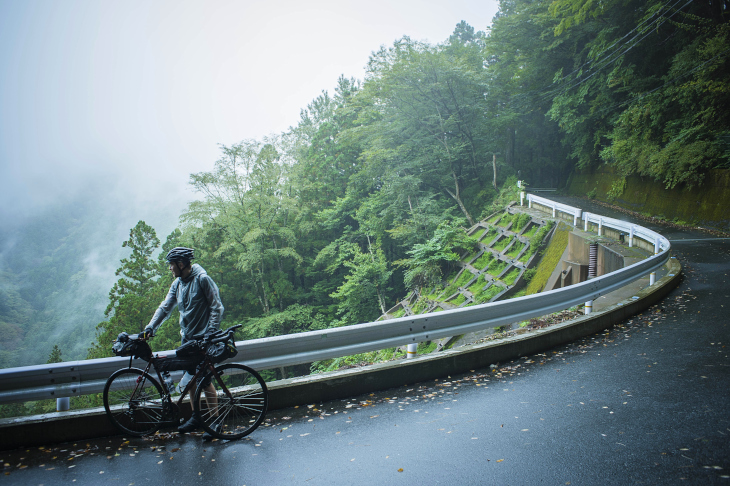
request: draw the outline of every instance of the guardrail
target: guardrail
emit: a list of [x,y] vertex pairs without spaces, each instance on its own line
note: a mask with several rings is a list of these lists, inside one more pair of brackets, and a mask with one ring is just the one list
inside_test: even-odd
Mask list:
[[[655,271],[668,262],[669,241],[652,231],[637,225],[631,225],[633,237],[656,243],[657,237],[661,240],[655,255],[617,271],[572,286],[510,300],[433,313],[309,332],[238,342],[239,355],[233,361],[240,361],[260,370],[311,362],[457,335],[516,322],[562,310],[581,303],[593,300]],[[0,403],[6,403],[84,395],[102,392],[107,377],[114,371],[128,364],[129,358],[115,358],[100,359],[58,363],[0,370]],[[572,215],[576,222],[582,210],[531,195],[528,201],[540,206]],[[627,223],[600,217],[597,221],[602,227],[623,228]],[[593,214],[587,213],[586,222],[595,221]],[[158,353],[163,355],[172,351]]]
[[573,217],[573,225],[577,226],[582,214],[582,209],[570,206],[531,194],[527,194],[528,205],[531,209],[535,204],[552,210],[552,217],[556,219],[558,211],[564,213]]
[[669,248],[669,241],[661,235],[642,226],[588,212],[583,212],[584,230],[588,231],[591,223],[598,227],[596,232],[599,236],[603,235],[604,228],[610,228],[628,236],[628,245],[632,248],[635,237],[639,238],[654,246],[654,253],[656,254],[661,250]]

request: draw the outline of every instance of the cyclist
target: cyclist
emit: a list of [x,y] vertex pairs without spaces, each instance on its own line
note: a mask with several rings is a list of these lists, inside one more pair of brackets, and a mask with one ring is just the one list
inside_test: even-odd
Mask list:
[[[143,333],[147,337],[154,335],[155,331],[169,316],[176,305],[180,315],[179,323],[181,328],[182,344],[203,339],[207,332],[213,332],[219,329],[224,308],[221,301],[217,285],[200,265],[190,263],[194,258],[194,249],[177,247],[169,251],[166,257],[169,267],[175,278],[166,297],[156,311]],[[177,429],[182,433],[192,432],[201,426],[200,418],[194,414],[189,420]],[[213,408],[217,406],[217,394],[211,382],[204,389],[207,403]],[[181,382],[187,382],[192,377],[187,370]],[[213,438],[206,432],[202,437],[208,440]]]

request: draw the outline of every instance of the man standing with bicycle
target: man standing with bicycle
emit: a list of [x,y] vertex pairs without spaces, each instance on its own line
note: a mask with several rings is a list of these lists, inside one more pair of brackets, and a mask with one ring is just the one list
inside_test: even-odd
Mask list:
[[[221,301],[217,285],[200,265],[190,263],[194,258],[194,250],[189,248],[176,247],[167,254],[166,259],[175,278],[166,297],[157,310],[143,332],[145,337],[154,335],[155,331],[169,316],[176,305],[179,311],[182,343],[202,340],[207,333],[219,330],[224,308]],[[189,420],[177,429],[182,433],[191,432],[199,428],[201,424],[199,417],[194,414]],[[204,390],[209,407],[217,407],[217,395],[213,384],[209,383]],[[192,378],[187,370],[183,380]],[[204,439],[212,439],[211,435],[204,433]]]

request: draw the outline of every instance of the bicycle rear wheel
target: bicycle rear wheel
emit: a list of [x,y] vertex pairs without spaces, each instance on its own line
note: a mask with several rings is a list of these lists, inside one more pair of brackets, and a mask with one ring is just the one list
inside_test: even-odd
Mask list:
[[135,436],[144,436],[155,432],[160,426],[163,419],[163,411],[164,395],[160,384],[150,375],[139,369],[131,368],[119,370],[113,373],[107,381],[103,391],[103,400],[106,413],[111,422],[123,433]]
[[[265,381],[255,370],[240,364],[225,364],[217,367],[214,376],[213,372],[209,372],[197,388],[194,396],[193,407],[199,412],[204,428],[209,434],[222,439],[231,440],[240,438],[249,434],[258,427],[263,420],[268,406],[268,391]],[[212,399],[204,393],[204,384],[211,382],[216,391],[216,397]]]

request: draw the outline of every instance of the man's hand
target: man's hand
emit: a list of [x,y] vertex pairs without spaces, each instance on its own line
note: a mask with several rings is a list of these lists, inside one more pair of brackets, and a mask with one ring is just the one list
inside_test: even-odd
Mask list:
[[153,335],[153,330],[150,328],[145,328],[139,335],[139,337],[145,340],[146,340],[152,337]]

